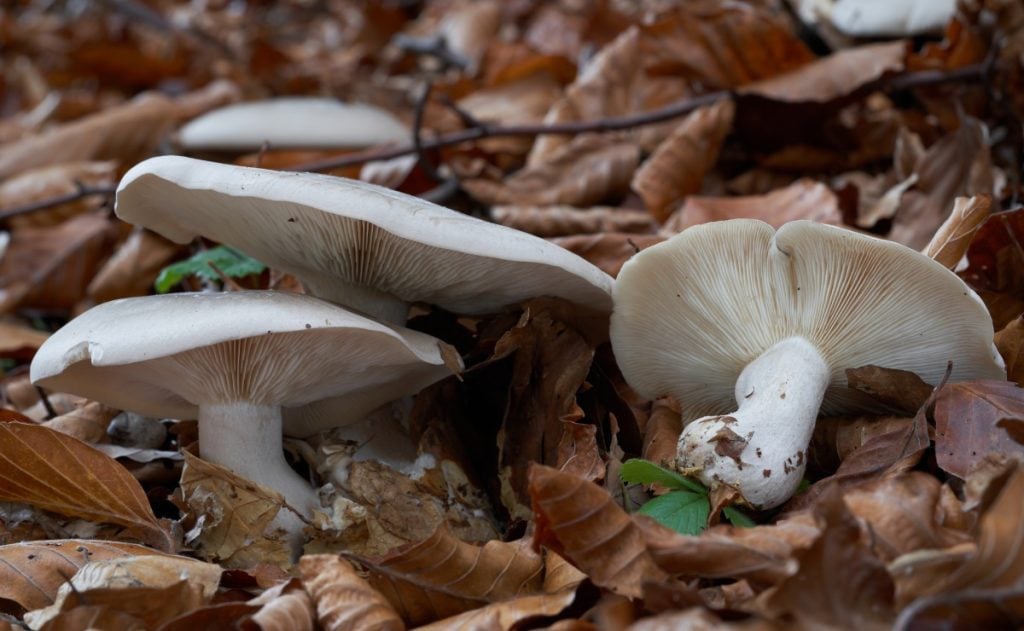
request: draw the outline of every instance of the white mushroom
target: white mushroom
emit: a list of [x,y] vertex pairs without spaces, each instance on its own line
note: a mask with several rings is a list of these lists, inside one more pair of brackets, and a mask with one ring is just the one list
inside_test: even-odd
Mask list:
[[687,473],[697,474],[707,486],[733,486],[755,508],[772,508],[793,495],[804,473],[807,449],[819,409],[831,415],[865,408],[867,402],[845,386],[845,369],[872,364],[915,372],[931,385],[940,382],[949,361],[953,362],[952,379],[1005,378],[1004,365],[993,344],[993,324],[982,302],[956,275],[922,254],[900,245],[830,226],[799,220],[775,230],[756,220],[733,220],[697,226],[638,254],[624,265],[615,285],[615,309],[611,321],[611,339],[615,355],[630,386],[649,398],[671,395],[680,401],[687,424],[679,440],[677,467]]
[[403,141],[409,139],[409,129],[386,110],[367,104],[347,104],[328,98],[287,97],[269,100],[234,104],[206,113],[183,126],[179,133],[179,142],[185,150],[256,151],[267,142],[272,148],[309,149],[355,148]]
[[484,314],[528,298],[547,295],[560,297],[604,313],[611,312],[611,278],[585,260],[538,237],[476,219],[414,197],[362,182],[317,174],[281,172],[213,163],[168,155],[139,163],[122,178],[117,195],[116,212],[123,220],[145,226],[180,244],[201,235],[239,249],[268,265],[300,277],[312,294],[391,322],[404,323],[409,302],[431,303],[461,314]]
[[[281,493],[289,505],[308,517],[318,504],[312,487],[289,467],[282,454],[282,407],[302,422],[306,408],[329,398],[334,425],[354,421],[381,404],[416,391],[451,374],[443,360],[439,340],[423,333],[381,324],[310,296],[264,291],[209,294],[174,294],[117,300],[90,309],[53,334],[37,352],[31,366],[31,381],[46,388],[75,394],[152,417],[198,418],[201,456]],[[277,524],[296,534],[302,527],[297,518],[279,515]]]

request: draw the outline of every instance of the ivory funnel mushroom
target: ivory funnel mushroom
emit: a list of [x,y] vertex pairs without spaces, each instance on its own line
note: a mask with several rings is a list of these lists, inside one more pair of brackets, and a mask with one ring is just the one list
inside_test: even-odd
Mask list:
[[677,466],[684,473],[695,474],[710,487],[726,485],[737,489],[751,506],[764,509],[780,505],[794,493],[804,474],[807,450],[819,410],[833,415],[871,407],[865,397],[846,387],[845,370],[870,364],[915,372],[928,383],[938,384],[951,360],[953,380],[1006,377],[1002,361],[993,344],[993,324],[982,302],[956,275],[929,258],[899,244],[808,221],[791,222],[776,230],[757,220],[732,220],[695,226],[636,255],[624,265],[615,283],[611,335],[614,353],[630,386],[649,398],[671,395],[681,403],[685,426],[678,443]]
[[401,193],[362,182],[318,174],[282,172],[214,163],[176,156],[162,156],[138,164],[123,177],[117,193],[116,212],[123,220],[147,227],[176,242],[185,243],[201,235],[242,251],[272,267],[299,276],[312,294],[392,323],[404,323],[410,302],[430,303],[460,314],[485,314],[522,300],[545,295],[561,297],[605,314],[611,311],[611,278],[589,262],[543,239],[468,216]]
[[[334,418],[338,424],[356,419],[377,406],[420,389],[452,373],[442,359],[440,340],[411,330],[385,325],[309,296],[267,291],[206,294],[174,294],[117,300],[90,309],[53,334],[39,349],[31,365],[31,380],[37,385],[90,398],[123,409],[155,417],[198,418],[201,457],[282,493],[287,503],[308,517],[318,504],[312,487],[289,467],[282,454],[283,409],[301,418],[305,408],[325,399],[333,399],[335,411],[348,398],[350,419]],[[278,523],[294,534],[300,532],[301,522],[281,512]]]

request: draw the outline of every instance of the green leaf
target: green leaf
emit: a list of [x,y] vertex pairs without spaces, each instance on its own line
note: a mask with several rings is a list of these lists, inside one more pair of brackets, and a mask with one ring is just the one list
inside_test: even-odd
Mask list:
[[638,513],[650,516],[660,523],[678,532],[688,535],[698,535],[705,529],[710,511],[708,496],[686,491],[674,491],[655,498],[643,506]]
[[261,273],[265,268],[264,264],[234,249],[224,246],[217,246],[198,253],[187,259],[165,267],[160,273],[154,284],[157,293],[166,293],[188,276],[194,275],[210,280],[218,280],[218,276],[210,264],[211,262],[226,275],[233,278],[238,278]]
[[625,482],[643,484],[658,484],[673,489],[686,490],[707,496],[707,490],[699,483],[649,461],[641,459],[631,459],[622,464],[620,476]]
[[738,509],[732,506],[725,506],[722,510],[724,517],[732,524],[738,527],[749,528],[755,526],[756,524],[751,518]]

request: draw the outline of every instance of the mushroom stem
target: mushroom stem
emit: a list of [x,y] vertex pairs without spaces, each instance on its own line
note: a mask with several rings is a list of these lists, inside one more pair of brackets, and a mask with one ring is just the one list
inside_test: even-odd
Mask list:
[[806,466],[806,454],[820,406],[830,381],[830,368],[816,347],[802,337],[792,337],[778,342],[746,366],[736,382],[735,395],[739,408],[732,414],[699,418],[687,425],[680,436],[677,451],[677,467],[685,473],[696,473],[709,488],[726,485],[737,489],[749,504],[758,509],[772,508],[783,503],[793,494],[800,483]]
[[[280,407],[254,404],[246,401],[200,405],[198,419],[201,456],[208,461],[229,468],[236,474],[281,493],[286,503],[307,518],[311,517],[314,509],[318,504],[316,493],[310,484],[299,476],[286,462],[282,449],[282,416]],[[283,508],[270,525],[287,531],[291,544],[300,546],[304,522],[290,511]]]

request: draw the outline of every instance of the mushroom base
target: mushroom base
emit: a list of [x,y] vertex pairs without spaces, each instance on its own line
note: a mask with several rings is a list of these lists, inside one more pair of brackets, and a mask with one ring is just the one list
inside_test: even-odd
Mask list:
[[695,474],[710,488],[728,486],[737,490],[750,505],[758,509],[774,508],[790,498],[801,482],[807,461],[806,454],[820,406],[831,379],[831,370],[815,346],[802,337],[792,337],[778,342],[745,367],[734,388],[739,410],[731,414],[705,417],[693,421],[684,428],[677,446],[677,467],[685,474]]
[[[200,405],[199,411],[199,442],[202,456],[205,460],[231,469],[234,473],[281,493],[286,503],[308,519],[319,504],[314,488],[290,467],[284,457],[282,443],[282,416],[280,407],[258,405],[245,402]],[[271,524],[272,528],[280,528],[286,531],[290,542],[296,550],[301,548],[304,521],[286,508],[280,511]]]

